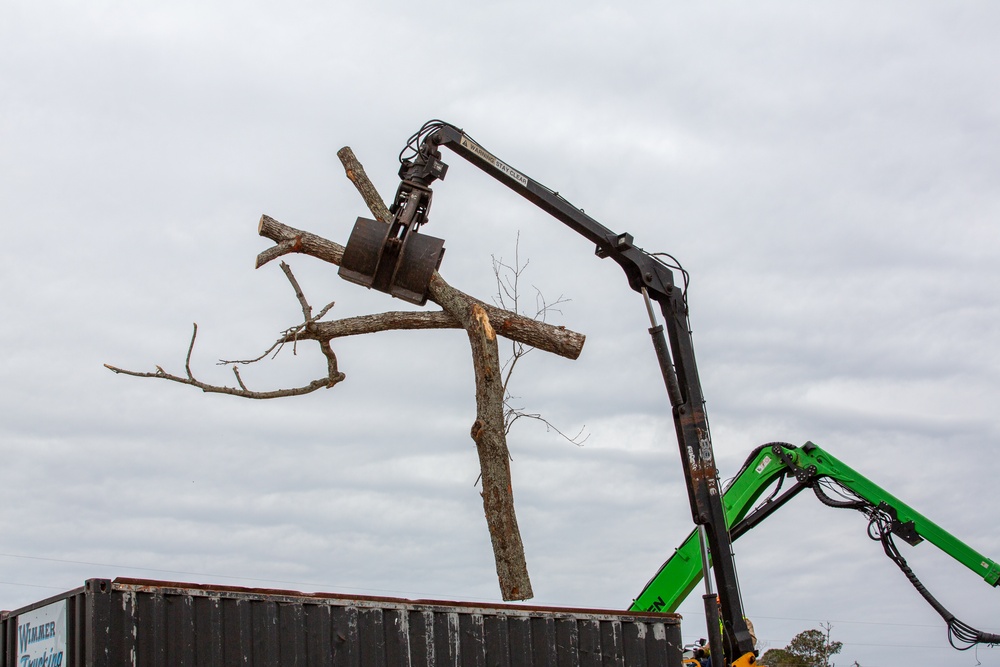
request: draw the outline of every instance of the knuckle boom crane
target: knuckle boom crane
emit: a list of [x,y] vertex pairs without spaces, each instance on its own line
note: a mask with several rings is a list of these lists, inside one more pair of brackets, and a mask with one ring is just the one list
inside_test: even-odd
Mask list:
[[[1000,644],[1000,635],[979,631],[956,618],[927,590],[909,567],[894,541],[895,536],[913,547],[926,540],[994,587],[1000,583],[1000,564],[980,553],[875,483],[812,442],[799,447],[784,443],[769,443],[756,448],[724,490],[723,501],[731,539],[735,541],[806,489],[810,489],[825,506],[859,511],[868,519],[868,536],[881,544],[886,555],[896,564],[919,593],[947,623],[949,641],[954,648],[964,650],[979,644]],[[631,611],[675,611],[703,576],[702,562],[698,557],[698,535],[693,531],[659,569],[632,604]],[[761,503],[757,502],[769,488],[773,490]],[[782,491],[786,478],[792,484]]]
[[[711,555],[718,598],[706,595],[706,612],[720,616],[724,632],[719,640],[717,623],[709,622],[709,634],[722,643],[713,654],[725,653],[726,664],[749,665],[755,661],[754,643],[745,621],[701,385],[695,361],[685,290],[675,284],[673,270],[664,261],[636,246],[630,233],[615,233],[554,192],[502,161],[454,125],[434,119],[415,132],[400,155],[400,184],[390,211],[394,218],[388,222],[359,218],[348,240],[339,273],[343,278],[417,304],[426,303],[428,281],[440,264],[444,251],[442,240],[415,232],[426,222],[432,196],[430,183],[445,176],[448,167],[441,160],[440,147],[445,146],[594,243],[598,257],[612,259],[624,270],[630,287],[643,295],[651,322],[650,333],[670,403],[694,523],[702,528]],[[657,302],[664,324],[658,324],[651,302]],[[408,149],[413,155],[403,158]]]
[[[1000,565],[978,553],[812,443],[799,448],[779,442],[758,447],[725,491],[719,482],[703,395],[694,355],[686,292],[687,274],[679,265],[663,262],[666,253],[649,253],[636,245],[631,234],[613,232],[556,193],[496,157],[456,126],[433,119],[412,135],[400,155],[400,183],[387,222],[358,218],[349,238],[339,273],[345,279],[422,306],[426,302],[428,284],[444,255],[444,240],[416,232],[427,221],[432,197],[431,183],[445,177],[448,167],[441,159],[440,147],[445,146],[595,244],[597,257],[613,259],[624,271],[630,287],[643,296],[650,321],[649,331],[669,400],[695,529],[657,573],[630,606],[633,611],[674,611],[695,586],[710,563],[714,577],[706,579],[705,606],[712,656],[724,655],[726,666],[744,667],[755,663],[754,640],[744,616],[731,543],[808,486],[825,505],[859,510],[869,518],[869,536],[881,542],[885,552],[948,624],[950,642],[957,648],[1000,643],[1000,635],[980,632],[955,619],[919,582],[892,541],[894,534],[913,546],[925,538],[996,586],[1000,577]],[[775,480],[779,485],[763,503],[753,506]],[[794,484],[779,497],[782,479],[795,478]],[[674,269],[682,272],[683,285],[675,284]],[[652,303],[658,304],[663,324],[658,323]]]

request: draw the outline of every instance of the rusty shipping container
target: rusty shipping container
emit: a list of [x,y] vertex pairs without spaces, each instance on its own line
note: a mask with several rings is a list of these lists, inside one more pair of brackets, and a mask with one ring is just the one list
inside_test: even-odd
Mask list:
[[0,667],[147,667],[223,666],[312,667],[341,665],[382,667],[409,666],[552,666],[681,666],[680,616],[664,614],[397,599],[121,579],[89,579],[82,587],[11,612],[0,612]]

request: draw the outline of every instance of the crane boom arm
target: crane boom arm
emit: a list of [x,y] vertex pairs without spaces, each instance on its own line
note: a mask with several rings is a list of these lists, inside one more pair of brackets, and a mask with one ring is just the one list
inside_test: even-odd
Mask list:
[[[432,195],[430,184],[448,172],[438,148],[444,145],[595,244],[598,257],[612,259],[623,268],[631,288],[644,296],[651,323],[649,330],[669,399],[689,501],[695,524],[699,527],[669,559],[633,603],[632,610],[674,611],[702,576],[700,533],[705,537],[718,594],[718,613],[723,627],[725,663],[734,667],[753,664],[756,652],[743,612],[731,543],[808,486],[827,505],[857,509],[869,516],[869,536],[881,540],[884,550],[949,625],[949,636],[971,644],[987,643],[1000,645],[1000,635],[980,632],[958,621],[922,586],[892,542],[893,534],[912,544],[928,540],[995,586],[1000,575],[998,566],[810,442],[801,448],[779,443],[759,448],[724,493],[719,483],[701,385],[695,361],[685,290],[676,287],[671,267],[634,244],[630,233],[615,233],[560,196],[493,155],[456,126],[437,120],[428,122],[413,135],[400,157],[400,185],[391,208],[392,222],[358,219],[344,252],[339,273],[345,279],[421,305],[426,301],[428,284],[444,253],[443,240],[414,233],[426,222]],[[819,484],[820,479],[840,487],[848,500],[827,497]],[[706,614],[714,618],[716,594],[707,586]],[[763,503],[754,506],[771,482],[778,480],[778,487]],[[795,477],[794,485],[778,496],[784,477]],[[657,301],[665,321],[658,325],[651,302]],[[719,635],[713,619],[708,626],[710,637]],[[402,157],[408,148],[413,150],[413,160]]]
[[[813,443],[806,443],[801,449],[776,443],[756,449],[725,491],[723,497],[726,519],[733,540],[737,539],[808,486],[812,488],[823,478],[833,480],[865,502],[865,506],[885,509],[893,517],[892,532],[913,546],[926,540],[994,586],[1000,581],[1000,565],[977,551],[887,491]],[[674,612],[703,576],[696,530],[690,534],[652,578],[633,602],[630,610]],[[768,488],[787,477],[795,479],[793,486],[778,495],[778,489],[760,505],[755,505]]]
[[693,520],[704,529],[709,549],[715,560],[713,571],[718,593],[720,615],[725,628],[727,663],[742,664],[753,658],[754,644],[745,620],[728,530],[726,524],[702,389],[696,364],[684,290],[675,287],[673,273],[665,263],[635,245],[630,234],[613,232],[553,191],[515,169],[472,140],[463,130],[444,122],[432,121],[414,136],[416,159],[409,166],[405,160],[400,174],[406,183],[408,174],[418,174],[426,182],[443,175],[438,147],[445,146],[594,243],[598,257],[613,259],[624,270],[631,288],[659,304],[664,320],[664,325],[658,325],[650,307],[651,335],[670,403]]

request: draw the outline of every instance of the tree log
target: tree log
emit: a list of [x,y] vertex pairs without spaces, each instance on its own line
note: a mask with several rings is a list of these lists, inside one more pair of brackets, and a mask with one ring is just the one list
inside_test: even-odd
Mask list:
[[380,195],[368,177],[362,165],[355,155],[350,147],[342,147],[337,154],[344,167],[348,179],[352,181],[368,207],[377,220],[387,223],[391,221],[392,216]]
[[[565,328],[537,321],[496,307],[463,293],[464,297],[477,303],[487,313],[498,335],[570,359],[575,359],[579,357],[586,339],[584,335]],[[260,220],[258,231],[260,235],[273,241],[277,244],[259,255],[256,264],[258,268],[269,261],[287,253],[301,253],[338,265],[342,260],[344,247],[317,235],[285,225],[264,214]],[[443,290],[452,287],[435,272],[429,291],[429,299],[442,306]],[[332,328],[336,323],[317,323],[317,332]],[[457,318],[452,317],[448,328],[460,328],[461,324]],[[440,328],[436,326],[415,326],[411,328]],[[441,328],[445,328],[444,322],[438,322]],[[416,322],[421,317],[414,317],[411,321]]]
[[[470,431],[480,459],[483,506],[491,538],[500,589],[504,600],[529,600],[533,595],[515,512],[504,416],[504,385],[501,373],[496,335],[489,312],[494,309],[452,287],[435,271],[428,286],[429,297],[460,322],[467,332],[472,353],[476,387],[477,417]],[[338,152],[347,173],[376,217],[387,222],[389,213],[377,191],[367,178],[363,168],[348,146]],[[505,323],[518,317],[536,325],[541,324],[506,311],[499,311],[497,320]],[[506,325],[508,335],[512,326]]]
[[506,441],[503,401],[504,391],[500,368],[496,334],[484,309],[475,301],[448,285],[436,273],[431,280],[436,288],[442,307],[459,318],[467,332],[472,351],[476,390],[477,416],[471,430],[471,437],[475,441],[480,461],[483,505],[490,533],[499,583],[504,600],[527,600],[533,596],[514,506],[509,451]]

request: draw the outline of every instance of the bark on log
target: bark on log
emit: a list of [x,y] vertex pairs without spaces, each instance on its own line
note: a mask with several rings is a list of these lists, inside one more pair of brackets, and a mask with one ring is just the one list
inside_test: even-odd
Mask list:
[[391,221],[392,216],[380,195],[368,177],[362,165],[355,155],[350,147],[342,147],[337,154],[343,165],[348,179],[352,181],[370,210],[377,220],[387,223]]
[[[506,338],[570,359],[575,359],[579,357],[586,339],[584,335],[565,328],[537,321],[496,307],[463,293],[466,298],[479,304],[488,314],[497,334]],[[283,224],[264,214],[260,220],[258,231],[260,235],[273,241],[278,245],[261,253],[257,260],[257,267],[284,254],[301,253],[338,265],[342,260],[344,247],[325,238]],[[440,305],[446,288],[454,289],[436,273],[429,290],[429,299]],[[317,332],[332,327],[333,323],[317,323]],[[450,328],[461,328],[460,321],[452,316]]]
[[436,286],[442,307],[459,318],[467,332],[472,350],[476,390],[477,416],[471,430],[471,437],[475,441],[480,461],[483,505],[490,533],[499,583],[504,600],[527,600],[533,596],[514,506],[509,452],[506,441],[503,405],[504,391],[500,368],[496,334],[485,311],[478,303],[446,284],[436,273],[431,280]]
[[[516,521],[504,416],[504,394],[495,329],[491,322],[490,310],[495,310],[450,286],[435,272],[430,281],[429,296],[447,312],[458,319],[469,337],[474,366],[477,406],[477,417],[471,429],[471,436],[476,444],[480,461],[483,505],[491,538],[500,588],[504,600],[523,600],[533,597],[522,542]],[[367,178],[363,168],[348,146],[338,152],[348,175],[375,216],[385,221],[389,220],[389,213],[377,191]],[[497,317],[509,334],[513,326],[507,322],[520,317],[506,311],[498,311]],[[527,319],[533,325],[540,324]]]

